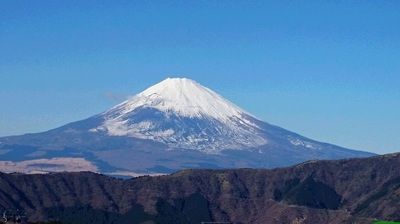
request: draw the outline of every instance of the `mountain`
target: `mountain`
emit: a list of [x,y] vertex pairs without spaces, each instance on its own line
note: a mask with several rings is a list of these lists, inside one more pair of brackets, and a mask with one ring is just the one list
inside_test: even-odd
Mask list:
[[219,170],[199,169],[183,170],[169,175],[153,177],[145,176],[124,180],[88,172],[62,173],[28,175],[15,173],[11,174],[0,173],[0,213],[12,214],[18,212],[26,215],[29,221],[57,220],[61,223],[193,223],[210,222],[251,223],[369,223],[375,221],[400,221],[399,203],[400,179],[400,153],[374,157],[328,161],[315,161],[302,163],[288,168],[266,169],[233,169]]
[[318,142],[260,120],[222,97],[213,91],[192,80],[183,78],[168,78],[107,111],[84,120],[71,123],[47,132],[17,136],[0,137],[0,170],[11,172],[15,171],[33,173],[37,172],[70,171],[86,170],[117,175],[136,175],[140,173],[169,173],[186,168],[237,168],[244,167],[263,168],[284,167],[309,160],[322,159],[335,159],[370,156],[375,154],[352,150],[325,143]]
[[101,115],[104,120],[101,126],[92,129],[89,131],[104,131],[113,136],[123,136],[134,137],[142,139],[149,139],[165,144],[171,149],[190,149],[212,154],[216,154],[227,149],[240,149],[253,148],[267,144],[267,139],[262,136],[262,129],[256,124],[257,120],[247,113],[208,88],[202,86],[194,81],[187,79],[171,79],[169,78],[153,86]]

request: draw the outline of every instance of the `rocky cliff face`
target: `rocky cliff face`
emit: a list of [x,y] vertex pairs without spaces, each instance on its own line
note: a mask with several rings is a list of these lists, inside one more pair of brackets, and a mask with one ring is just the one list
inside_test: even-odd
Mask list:
[[399,202],[400,198],[400,153],[382,156],[360,159],[352,159],[333,161],[318,161],[302,163],[293,167],[269,170],[261,169],[240,169],[218,170],[199,169],[179,171],[171,175],[152,177],[147,176],[126,180],[117,179],[89,172],[42,174],[29,175],[21,174],[0,174],[0,210],[23,210],[31,221],[46,220],[58,220],[64,223],[198,223],[202,221],[222,221],[234,223],[347,223],[356,222],[367,223],[373,220],[400,220]]

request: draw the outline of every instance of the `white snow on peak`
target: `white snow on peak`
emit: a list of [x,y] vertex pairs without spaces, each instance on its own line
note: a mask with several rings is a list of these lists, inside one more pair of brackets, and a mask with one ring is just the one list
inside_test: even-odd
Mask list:
[[120,111],[121,115],[129,113],[135,109],[143,106],[157,109],[164,112],[172,112],[181,116],[193,118],[194,117],[200,118],[204,116],[212,117],[221,121],[225,121],[231,117],[242,117],[242,114],[249,114],[210,89],[201,85],[193,80],[185,78],[168,78],[157,84],[152,86],[121,104],[115,107],[121,109]]
[[[109,135],[116,136],[129,136],[144,139],[149,139],[167,144],[171,149],[176,148],[194,149],[209,153],[217,153],[224,149],[244,149],[266,144],[268,141],[259,134],[264,131],[254,122],[256,118],[222,97],[222,96],[192,80],[184,78],[168,78],[163,81],[145,90],[102,114],[105,120],[101,126],[90,130],[94,132],[99,131],[106,131]],[[135,117],[144,108],[151,108],[162,112],[165,120],[157,118],[144,116]],[[195,120],[195,123],[190,123],[190,120]],[[170,117],[177,117],[177,119],[170,119]]]

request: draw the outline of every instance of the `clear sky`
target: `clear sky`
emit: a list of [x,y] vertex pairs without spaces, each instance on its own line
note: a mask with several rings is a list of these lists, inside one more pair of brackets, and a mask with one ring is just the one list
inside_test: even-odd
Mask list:
[[39,132],[47,130],[103,112],[123,100],[168,77],[185,77],[193,79],[219,93],[231,101],[263,120],[316,140],[336,144],[344,147],[380,153],[400,152],[400,1],[249,1],[156,1],[24,0],[0,0],[0,136]]

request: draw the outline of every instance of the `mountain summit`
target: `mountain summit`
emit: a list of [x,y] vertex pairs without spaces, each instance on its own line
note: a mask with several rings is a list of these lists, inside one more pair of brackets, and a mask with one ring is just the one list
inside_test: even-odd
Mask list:
[[287,166],[313,159],[334,159],[372,156],[372,153],[352,150],[329,144],[315,141],[258,119],[211,90],[190,79],[180,78],[169,78],[136,95],[109,110],[84,120],[74,122],[46,132],[0,138],[0,169],[14,171],[41,172],[71,170],[87,170],[106,173],[131,175],[131,172],[150,173],[167,173],[186,168],[236,168],[240,167],[267,168]]
[[267,140],[261,136],[262,129],[253,122],[257,119],[213,91],[192,80],[184,78],[169,78],[149,88],[110,110],[102,114],[104,121],[102,125],[90,131],[106,131],[109,135],[118,136],[127,136],[145,139],[150,139],[166,144],[172,149],[181,148],[199,150],[208,153],[218,153],[222,150],[229,149],[242,149],[251,147],[255,147],[266,144]]
[[205,87],[194,81],[186,78],[168,78],[163,81],[149,88],[133,97],[127,101],[117,106],[116,108],[123,108],[125,113],[129,113],[140,107],[154,108],[167,113],[174,113],[183,117],[195,118],[209,117],[220,120],[225,121],[229,119],[229,117],[239,117],[246,112],[210,89]]

